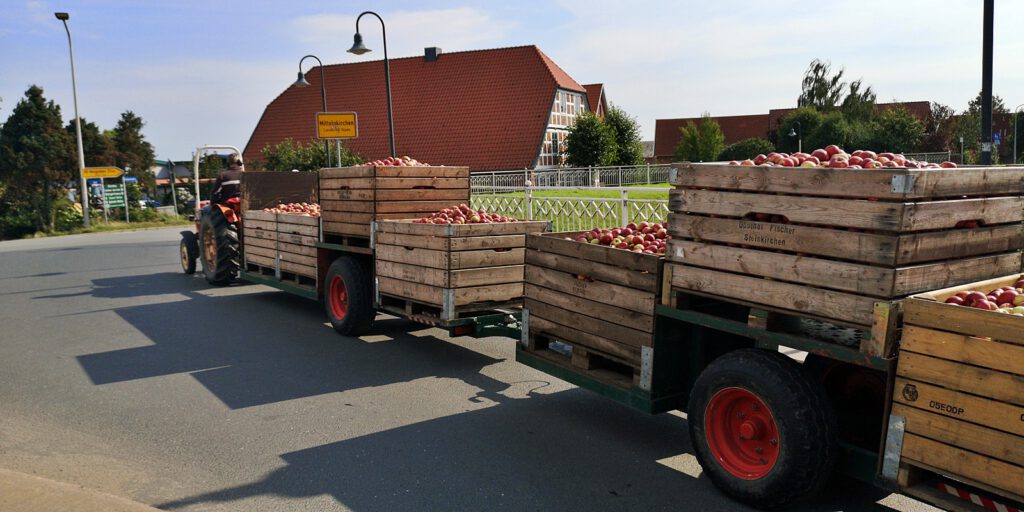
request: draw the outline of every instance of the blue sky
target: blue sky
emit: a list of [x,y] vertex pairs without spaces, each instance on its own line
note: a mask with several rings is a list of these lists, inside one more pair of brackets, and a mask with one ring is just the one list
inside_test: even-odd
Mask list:
[[[880,100],[931,100],[960,109],[980,90],[981,0],[740,1],[495,1],[355,2],[240,0],[0,0],[0,119],[5,119],[30,84],[38,84],[62,106],[66,121],[73,116],[66,36],[53,11],[70,11],[82,117],[111,129],[122,111],[133,110],[146,121],[145,136],[156,146],[158,158],[185,158],[201,143],[244,145],[266,105],[294,80],[299,57],[314,52],[328,64],[380,57],[380,29],[367,17],[361,30],[374,53],[360,58],[345,52],[351,44],[356,14],[367,9],[378,11],[388,24],[389,57],[420,55],[424,46],[439,46],[448,51],[536,44],[580,83],[604,82],[609,99],[639,119],[646,139],[652,139],[656,118],[759,113],[795,104],[801,76],[812,58],[823,58],[874,87]],[[1012,107],[1024,101],[1024,2],[996,1],[994,90]]]

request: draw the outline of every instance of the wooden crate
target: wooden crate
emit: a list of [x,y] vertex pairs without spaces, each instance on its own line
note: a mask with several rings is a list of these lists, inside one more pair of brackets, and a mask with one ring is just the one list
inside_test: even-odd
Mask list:
[[[670,192],[669,241],[668,259],[674,263],[671,272],[672,288],[705,293],[869,330],[877,321],[877,310],[911,294],[975,281],[1022,270],[1024,239],[1024,168],[900,169],[862,170],[734,166],[719,164],[680,164],[674,190]],[[886,343],[861,345],[871,355],[891,356],[895,339],[890,331]],[[978,221],[977,228],[956,228],[958,222]]]
[[421,166],[356,166],[356,167],[321,169],[320,174],[320,194],[325,239],[335,236],[342,237],[370,237],[370,223],[377,220],[416,218],[443,208],[469,202],[470,196],[469,168],[465,167]]
[[[578,242],[572,239],[580,233],[550,233],[527,236],[525,303],[529,318],[525,350],[583,370],[598,368],[626,370],[624,384],[632,385],[639,377],[644,347],[654,348],[654,314],[662,281],[663,257]],[[560,358],[551,348],[553,340],[572,346],[571,359]]]
[[893,394],[892,414],[906,419],[901,458],[904,465],[941,474],[1024,503],[1024,318],[943,303],[946,298],[960,290],[979,290],[985,292],[1014,283],[1023,276],[1016,274],[1007,277],[916,295],[904,301],[904,327]]
[[374,253],[377,281],[378,303],[392,307],[413,308],[413,303],[432,306],[441,320],[454,320],[465,314],[521,306],[523,294],[524,258],[526,234],[545,231],[550,224],[545,221],[529,221],[509,223],[448,225],[416,223],[406,220],[381,220],[374,223]]
[[309,279],[315,285],[317,278],[317,253],[316,244],[319,239],[319,218],[290,214],[269,213],[257,210],[243,211],[242,232],[244,266],[247,270],[266,275],[283,276],[307,285]]

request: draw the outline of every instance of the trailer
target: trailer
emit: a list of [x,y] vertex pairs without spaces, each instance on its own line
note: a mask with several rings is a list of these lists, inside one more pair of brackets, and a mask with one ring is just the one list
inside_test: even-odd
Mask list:
[[[685,410],[695,454],[711,481],[730,497],[759,508],[781,509],[815,494],[836,471],[950,510],[1021,510],[1024,496],[1024,318],[944,304],[946,297],[967,289],[1014,285],[1021,276],[1024,241],[1024,168],[898,169],[848,170],[727,166],[723,164],[677,164],[672,179],[669,255],[661,257],[576,242],[572,233],[547,233],[546,223],[513,223],[488,227],[421,224],[401,220],[469,199],[468,169],[445,167],[395,168],[364,166],[307,173],[247,173],[243,178],[240,278],[322,302],[331,326],[344,335],[367,333],[378,311],[445,329],[451,336],[503,336],[517,340],[516,361],[649,414]],[[260,212],[276,202],[320,202],[320,218]]]

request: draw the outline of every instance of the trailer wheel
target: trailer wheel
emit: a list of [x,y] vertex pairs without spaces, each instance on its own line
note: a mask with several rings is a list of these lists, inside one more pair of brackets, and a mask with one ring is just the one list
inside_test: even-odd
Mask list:
[[196,262],[199,250],[198,245],[198,240],[195,234],[191,231],[182,231],[181,234],[182,237],[179,248],[181,266],[184,273],[190,275],[195,273],[196,269]]
[[806,377],[797,363],[778,353],[755,349],[742,349],[723,355],[711,363],[699,376],[690,395],[688,425],[695,453],[705,472],[717,487],[737,500],[758,508],[777,509],[814,495],[829,481],[837,458],[836,418],[821,387]]
[[331,324],[338,333],[348,336],[358,336],[368,332],[373,322],[375,314],[372,302],[372,274],[366,263],[352,256],[341,256],[332,263],[326,275],[324,294],[325,311]]

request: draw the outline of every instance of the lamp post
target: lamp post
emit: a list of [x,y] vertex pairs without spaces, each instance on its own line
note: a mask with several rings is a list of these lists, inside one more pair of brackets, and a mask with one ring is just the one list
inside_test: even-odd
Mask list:
[[55,12],[54,14],[57,19],[62,21],[67,34],[71,67],[71,74],[73,90],[73,96],[78,154],[78,158],[80,181],[80,193],[83,212],[83,221],[85,227],[89,227],[91,223],[89,208],[88,193],[86,179],[84,175],[84,153],[77,99],[77,88],[76,84],[72,42],[69,28],[66,21],[69,19],[69,14],[65,12]]
[[1024,108],[1024,103],[1015,108],[1014,113],[1014,125],[1013,138],[1014,142],[1013,145],[1013,163],[1017,165],[1017,141],[1019,133],[1017,127],[1017,122],[1018,116],[1022,108]]
[[791,127],[791,129],[788,135],[791,137],[798,136],[798,152],[802,152],[802,132],[801,134],[802,126],[800,121],[794,121],[795,127]]
[[391,87],[390,82],[389,62],[387,54],[386,37],[386,27],[381,17],[376,13],[372,11],[365,11],[358,16],[356,22],[356,32],[354,36],[354,44],[347,52],[359,55],[372,51],[364,45],[362,37],[359,31],[359,22],[362,17],[367,14],[371,14],[380,21],[382,28],[382,34],[384,53],[384,64],[386,87],[387,109],[389,126],[390,146],[390,156],[398,156],[395,147],[395,142],[393,121]]
[[[298,77],[293,86],[298,87],[307,87],[311,85],[304,77],[302,70],[302,63],[308,58],[312,58],[316,60],[320,66],[321,82],[322,108],[325,113],[327,110],[325,80],[324,69],[322,61],[314,55],[305,55],[299,62],[299,66]],[[325,146],[326,166],[330,168],[330,159],[329,140],[324,141]]]

